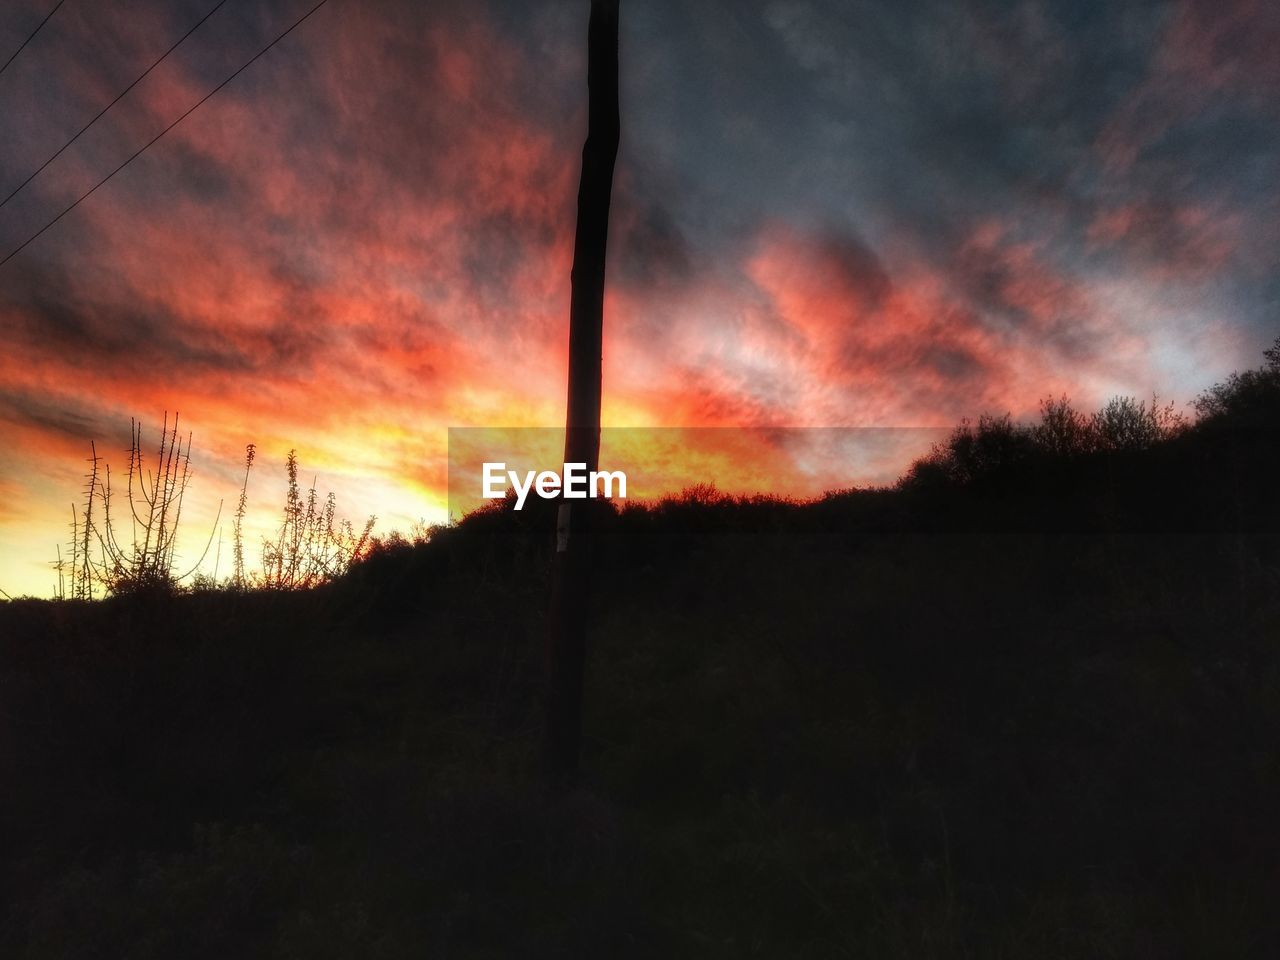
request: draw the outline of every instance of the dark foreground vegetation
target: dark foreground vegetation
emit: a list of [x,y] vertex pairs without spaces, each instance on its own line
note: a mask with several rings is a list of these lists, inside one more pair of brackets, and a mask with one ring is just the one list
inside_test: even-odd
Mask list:
[[1068,443],[990,419],[960,430],[893,490],[842,493],[811,504],[723,499],[710,490],[605,516],[598,543],[583,785],[568,794],[545,794],[538,779],[539,679],[550,517],[488,510],[421,543],[385,542],[338,580],[316,590],[133,594],[98,603],[21,601],[0,606],[0,955],[17,958],[486,957],[1271,957],[1280,955],[1280,505],[1280,358],[1205,395],[1194,428],[1134,407],[1120,421],[1163,423],[1154,435],[1124,433],[1061,411]]

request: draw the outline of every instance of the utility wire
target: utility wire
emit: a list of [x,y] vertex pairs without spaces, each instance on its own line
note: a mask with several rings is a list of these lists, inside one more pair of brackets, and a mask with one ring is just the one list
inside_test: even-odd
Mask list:
[[65,0],[59,0],[55,5],[17,49],[5,62],[3,66],[0,66],[0,74],[2,74],[36,35],[45,24],[61,6]]
[[115,105],[122,99],[207,20],[228,1],[220,0],[210,10],[141,74],[61,147],[47,159],[32,173],[0,201],[1,209],[29,183],[71,146]]
[[314,6],[207,94],[118,166],[2,259],[0,263],[0,268],[57,223],[68,213],[90,196],[192,113],[201,106],[309,18],[328,1],[320,0]]

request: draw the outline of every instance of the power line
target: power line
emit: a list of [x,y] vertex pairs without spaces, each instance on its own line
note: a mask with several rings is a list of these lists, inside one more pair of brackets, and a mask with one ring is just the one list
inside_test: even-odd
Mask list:
[[66,0],[59,0],[55,5],[30,34],[0,68],[1,75],[36,35],[40,30],[60,7]]
[[141,74],[61,147],[15,188],[0,202],[1,209],[28,184],[72,145],[105,114],[147,76],[197,29],[228,1],[220,0],[210,10]]
[[312,8],[276,37],[197,102],[123,162],[63,210],[55,217],[8,254],[0,262],[0,268],[57,223],[68,213],[86,199],[176,126],[308,19],[328,1],[320,0]]

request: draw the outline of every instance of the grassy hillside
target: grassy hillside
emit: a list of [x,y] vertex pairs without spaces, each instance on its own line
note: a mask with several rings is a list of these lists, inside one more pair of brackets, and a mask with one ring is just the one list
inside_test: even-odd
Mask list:
[[540,655],[551,518],[535,510],[483,512],[421,544],[384,544],[340,581],[319,590],[136,596],[96,603],[18,601],[0,607],[0,955],[31,958],[466,957],[1263,957],[1280,955],[1275,893],[1280,887],[1280,527],[1276,384],[1267,367],[1207,397],[1199,424],[1144,443],[1049,446],[995,420],[962,429],[894,490],[847,492],[810,504],[724,499],[705,489],[658,505],[607,513],[598,539],[583,785],[570,795],[545,795],[537,779]]

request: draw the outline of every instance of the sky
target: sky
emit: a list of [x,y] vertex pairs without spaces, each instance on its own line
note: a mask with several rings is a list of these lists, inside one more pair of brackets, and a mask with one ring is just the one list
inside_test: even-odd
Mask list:
[[[692,470],[668,478],[806,496],[827,487],[891,481],[936,431],[988,411],[1032,419],[1042,398],[1065,394],[1087,409],[1116,394],[1169,397],[1181,405],[1233,370],[1254,366],[1279,332],[1280,6],[1268,0],[1028,1],[621,0],[622,140],[614,187],[606,302],[603,418],[607,428],[752,428],[766,442],[745,444],[729,429],[689,432]],[[352,520],[376,514],[381,533],[446,516],[449,428],[550,428],[563,423],[572,227],[585,115],[586,0],[332,0],[0,269],[0,590],[47,596],[92,441],[120,475],[134,417],[151,447],[167,413],[193,434],[187,561],[216,530],[222,574],[229,572],[228,515],[239,493],[245,444],[256,443],[246,556],[280,515],[287,451]],[[0,196],[10,192],[211,8],[216,0],[67,0],[0,76]],[[315,0],[230,0],[0,212],[0,255],[5,257],[310,9]],[[53,6],[55,0],[8,0],[0,11],[0,56],[9,57]],[[855,463],[829,456],[831,432],[907,438]],[[775,442],[782,428],[804,428],[824,444]]]

